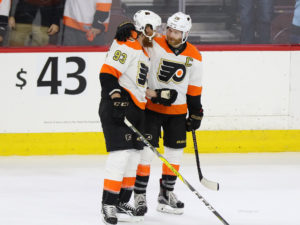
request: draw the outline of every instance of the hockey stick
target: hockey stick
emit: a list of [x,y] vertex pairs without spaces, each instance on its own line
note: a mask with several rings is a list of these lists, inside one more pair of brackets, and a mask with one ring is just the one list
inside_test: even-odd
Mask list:
[[200,162],[199,159],[197,143],[195,130],[192,130],[192,134],[194,146],[195,153],[197,166],[199,178],[200,179],[200,183],[206,187],[206,188],[217,191],[219,190],[219,183],[208,180],[203,176],[200,166]]
[[139,137],[144,143],[146,145],[153,151],[166,166],[190,189],[205,205],[224,225],[229,225],[229,224],[203,197],[189,184],[187,180],[185,180],[183,176],[163,157],[156,149],[156,148],[151,145],[151,144],[138,130],[128,121],[126,117],[125,116],[124,122],[131,130],[139,136]]

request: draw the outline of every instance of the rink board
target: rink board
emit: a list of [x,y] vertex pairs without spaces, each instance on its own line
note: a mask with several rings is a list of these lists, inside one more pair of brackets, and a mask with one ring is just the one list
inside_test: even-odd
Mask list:
[[[20,134],[0,134],[0,155],[4,156],[17,155],[55,155],[78,154],[106,154],[105,143],[104,137],[102,132],[85,132],[83,133],[42,133]],[[255,130],[251,131],[196,131],[199,151],[201,153],[238,153],[261,152],[300,152],[300,130]],[[187,134],[187,146],[184,151],[186,153],[194,153],[193,141],[190,133]],[[163,151],[161,147],[160,149],[161,153]],[[161,142],[159,146],[163,146]]]
[[[0,155],[52,155],[75,154],[106,154],[105,143],[98,115],[98,111],[101,89],[99,81],[99,72],[105,58],[106,52],[96,48],[86,50],[65,48],[43,49],[38,48],[35,52],[25,51],[15,52],[4,49],[0,55],[1,68],[3,72],[0,77],[0,95],[1,99],[0,122]],[[201,45],[198,49],[202,52],[204,72],[202,100],[205,115],[200,128],[197,132],[199,152],[204,153],[230,153],[300,151],[300,69],[299,65],[300,57],[300,49],[291,47],[268,47],[271,49],[261,49],[240,51],[236,49],[220,50],[204,50]],[[189,133],[185,152],[193,154],[193,143]]]

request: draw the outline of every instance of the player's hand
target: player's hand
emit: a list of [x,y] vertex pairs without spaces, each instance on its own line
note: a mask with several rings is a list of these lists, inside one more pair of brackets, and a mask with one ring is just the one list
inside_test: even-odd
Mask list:
[[95,28],[93,27],[90,29],[91,31],[94,35],[94,36],[98,35],[102,32],[101,29]]
[[172,89],[163,88],[163,89],[155,89],[157,97],[151,98],[151,101],[154,103],[161,104],[165,106],[171,106],[171,104],[175,102],[176,99],[178,94],[176,90]]
[[16,25],[15,20],[15,18],[11,16],[12,17],[9,17],[8,21],[8,25],[11,29],[15,29]]
[[55,24],[52,24],[49,28],[47,32],[49,36],[50,34],[50,36],[56,34],[59,30],[59,26]]
[[150,99],[153,98],[157,97],[157,95],[156,91],[148,88],[146,90],[146,97]]
[[200,127],[203,116],[203,110],[200,110],[202,111],[190,113],[189,116],[186,121],[186,130],[189,132],[193,130],[197,130]]
[[127,110],[129,106],[129,103],[128,98],[120,97],[116,98],[114,98],[110,101],[112,101],[112,116],[114,120],[118,123],[123,123],[124,119],[126,115]]
[[93,27],[86,32],[86,37],[88,41],[92,42],[97,35],[101,34],[101,30],[96,28],[93,28]]
[[117,27],[117,29],[115,37],[118,41],[123,41],[125,42],[128,38],[132,37],[132,32],[135,31],[135,27],[133,23],[129,22],[125,22],[121,24]]

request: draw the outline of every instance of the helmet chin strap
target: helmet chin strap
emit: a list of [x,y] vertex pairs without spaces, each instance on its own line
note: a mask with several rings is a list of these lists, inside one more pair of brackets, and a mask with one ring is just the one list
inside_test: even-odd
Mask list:
[[142,31],[144,32],[142,32],[145,37],[149,38],[150,41],[152,41],[152,39],[155,35],[156,33],[157,32],[153,31],[153,34],[150,36],[145,33],[145,30]]

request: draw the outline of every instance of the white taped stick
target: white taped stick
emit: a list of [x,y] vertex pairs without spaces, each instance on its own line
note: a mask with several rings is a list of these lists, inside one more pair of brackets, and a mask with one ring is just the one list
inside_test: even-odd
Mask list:
[[197,142],[196,137],[195,130],[192,130],[192,132],[194,147],[195,153],[197,166],[199,178],[200,179],[200,183],[206,187],[206,188],[216,191],[220,190],[219,189],[219,183],[211,181],[205,178],[202,173],[200,166],[200,164],[198,152]]

